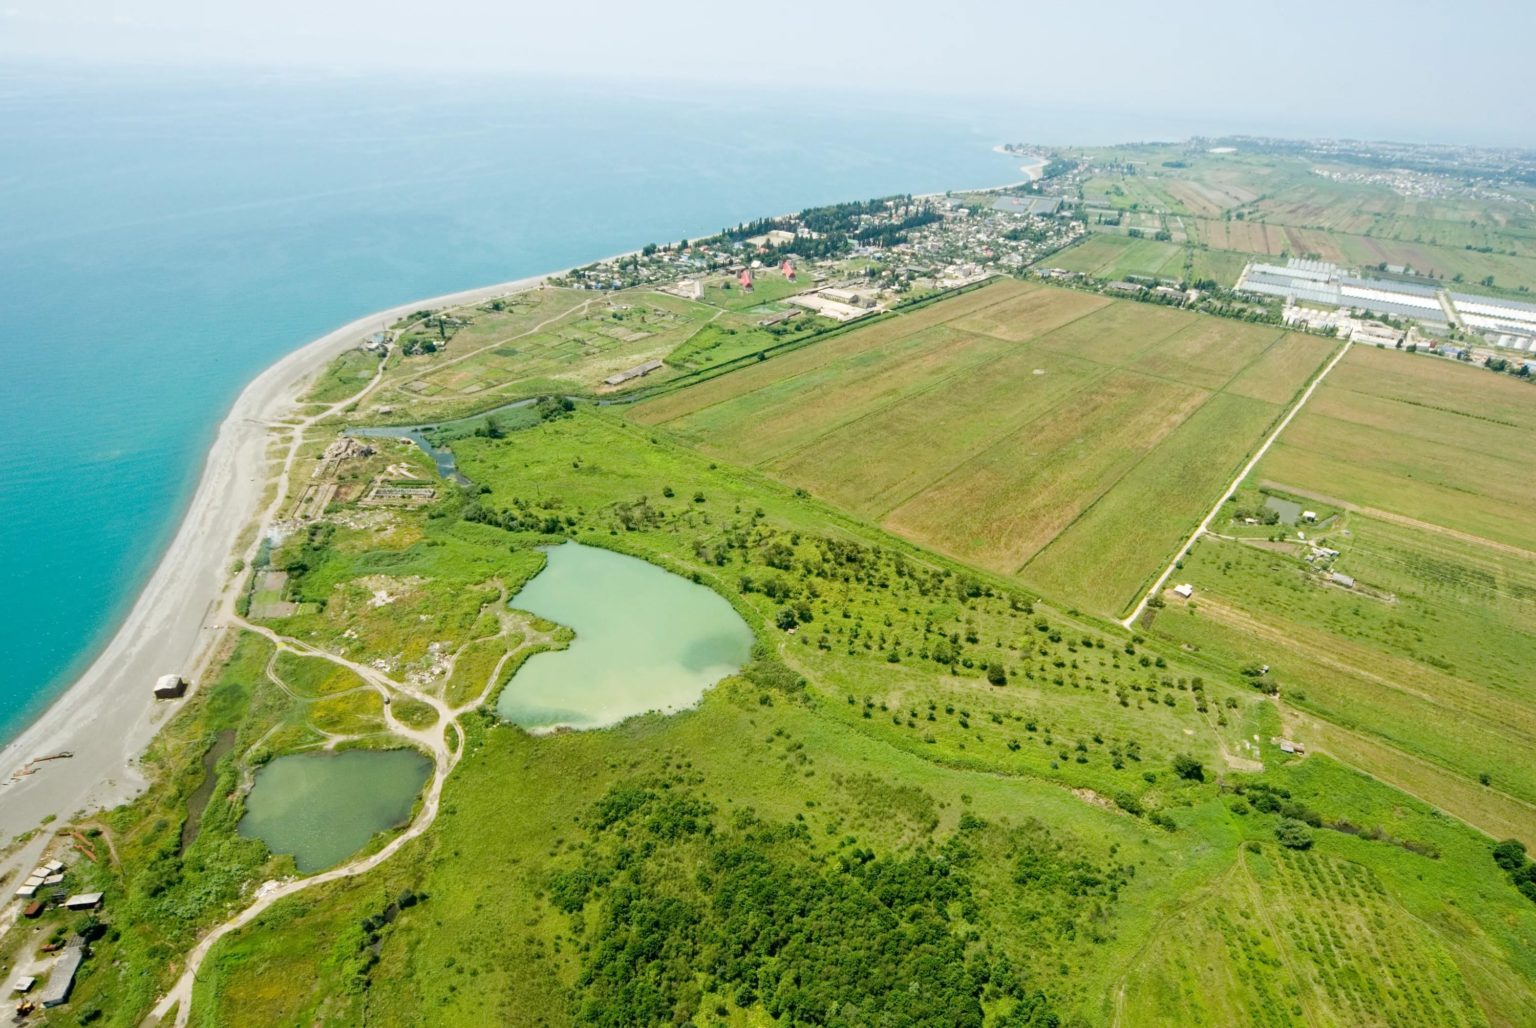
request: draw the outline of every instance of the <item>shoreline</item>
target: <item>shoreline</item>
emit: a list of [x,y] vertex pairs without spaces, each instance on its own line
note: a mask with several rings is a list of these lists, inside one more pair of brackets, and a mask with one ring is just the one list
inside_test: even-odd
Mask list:
[[[188,697],[203,686],[202,677],[224,629],[217,618],[237,577],[229,573],[240,537],[261,513],[262,499],[272,479],[267,451],[272,426],[293,413],[307,383],[339,354],[359,344],[365,336],[418,309],[474,303],[533,288],[571,269],[561,270],[408,302],[355,319],[286,354],[251,380],[238,395],[217,429],[194,492],[167,547],[130,608],[88,667],[0,751],[0,845],[54,817],[62,820],[81,812],[113,807],[134,798],[148,783],[137,765],[158,731],[186,700],[155,701],[152,685],[161,674],[176,673],[189,680]],[[73,756],[40,763],[31,775],[16,774],[38,758],[65,752]],[[0,867],[25,862],[30,844],[0,863]]]
[[[537,287],[574,269],[565,269],[412,301],[359,317],[286,354],[251,380],[239,394],[218,427],[193,494],[168,545],[127,612],[90,664],[13,738],[0,747],[0,847],[51,818],[62,819],[128,802],[147,786],[138,762],[162,727],[186,700],[156,701],[152,685],[161,674],[178,673],[189,683],[188,698],[198,690],[224,628],[219,622],[238,577],[230,572],[240,535],[262,514],[262,499],[274,476],[267,450],[272,426],[293,413],[305,385],[340,353],[359,344],[363,337],[418,309],[474,303]],[[0,873],[28,862],[49,834],[42,832],[0,862]],[[30,774],[17,774],[38,759],[66,752],[70,758],[44,761]],[[962,191],[993,192],[1027,184],[1028,180]],[[585,263],[610,261],[641,252],[632,250]]]

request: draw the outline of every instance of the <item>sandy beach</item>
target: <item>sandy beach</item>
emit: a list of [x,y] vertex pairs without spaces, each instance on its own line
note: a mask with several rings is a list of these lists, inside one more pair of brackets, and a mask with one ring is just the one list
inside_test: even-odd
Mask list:
[[[473,303],[531,288],[572,269],[563,270],[406,303],[356,319],[299,348],[265,370],[241,392],[222,423],[205,462],[200,482],[175,536],[122,624],[88,669],[16,738],[0,749],[0,847],[50,817],[64,821],[84,813],[115,806],[137,795],[146,783],[138,761],[162,725],[185,701],[155,701],[151,687],[162,674],[179,673],[197,688],[233,603],[235,577],[230,574],[238,539],[260,514],[261,496],[280,470],[269,461],[270,428],[292,413],[306,383],[338,355],[407,314],[423,308]],[[0,875],[35,860],[48,833],[0,859]],[[612,262],[640,251],[628,251],[599,259]],[[973,189],[988,193],[1025,183]]]
[[[360,343],[369,334],[418,309],[476,302],[536,286],[554,273],[406,303],[362,317],[319,338],[269,367],[243,390],[225,418],[205,462],[199,485],[173,540],[121,626],[90,667],[38,719],[0,751],[0,840],[7,841],[52,816],[64,821],[82,812],[116,805],[136,795],[146,784],[137,762],[162,724],[186,701],[155,701],[151,687],[160,674],[179,673],[197,685],[219,635],[233,583],[230,571],[239,537],[259,514],[262,495],[273,475],[267,457],[271,426],[291,414],[306,383],[341,352]],[[40,837],[0,864],[1,870],[29,862],[44,840]],[[32,773],[21,773],[32,761],[63,753],[73,756],[31,763]]]

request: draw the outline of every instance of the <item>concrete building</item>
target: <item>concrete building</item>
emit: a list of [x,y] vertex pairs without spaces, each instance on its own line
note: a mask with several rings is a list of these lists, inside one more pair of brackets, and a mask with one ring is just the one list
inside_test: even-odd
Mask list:
[[820,291],[820,295],[828,299],[854,307],[867,308],[874,306],[873,300],[865,295],[850,289],[834,288],[828,288]]
[[1437,288],[1425,285],[1355,277],[1336,265],[1327,262],[1292,259],[1284,266],[1253,262],[1246,266],[1235,287],[1238,291],[1285,298],[1290,303],[1309,303],[1338,308],[1346,308],[1443,324],[1449,321]]
[[825,291],[819,294],[815,293],[802,294],[788,298],[787,302],[811,311],[816,314],[840,322],[852,321],[870,314],[870,310],[850,305],[828,297],[825,293],[830,291]]
[[658,359],[646,362],[617,373],[604,379],[604,384],[610,386],[617,386],[637,378],[642,377],[662,368],[665,362]]
[[1449,297],[1454,310],[1464,326],[1496,337],[1502,335],[1509,336],[1513,340],[1529,340],[1536,337],[1536,305],[1463,293],[1450,293]]
[[185,693],[186,682],[177,674],[166,674],[159,678],[154,687],[154,694],[156,698],[179,698]]
[[78,970],[85,956],[85,945],[83,940],[76,936],[65,946],[49,973],[48,981],[39,995],[39,1001],[43,1007],[55,1007],[67,1002]]

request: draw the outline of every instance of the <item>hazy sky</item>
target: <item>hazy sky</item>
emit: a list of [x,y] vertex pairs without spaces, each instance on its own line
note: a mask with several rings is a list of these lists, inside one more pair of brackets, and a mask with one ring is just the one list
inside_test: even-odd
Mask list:
[[1420,138],[1497,141],[1536,146],[1536,123],[1529,88],[1529,46],[1536,33],[1536,4],[1526,0],[1263,2],[1018,2],[862,0],[685,3],[674,0],[572,0],[538,3],[480,0],[0,0],[0,60],[151,65],[277,66],[352,71],[402,67],[499,73],[851,88],[893,96],[917,92],[1050,102],[1081,107],[1252,115],[1257,127],[1287,121],[1338,133],[1357,121],[1361,135],[1395,126]]

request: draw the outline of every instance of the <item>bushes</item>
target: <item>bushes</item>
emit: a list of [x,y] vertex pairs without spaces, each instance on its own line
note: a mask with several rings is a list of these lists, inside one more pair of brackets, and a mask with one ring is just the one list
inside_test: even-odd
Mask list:
[[1514,838],[1499,843],[1493,849],[1492,856],[1495,863],[1505,871],[1511,883],[1530,900],[1536,903],[1536,864],[1531,861],[1527,855],[1524,844]]
[[1177,776],[1183,779],[1204,782],[1203,764],[1189,754],[1178,754],[1172,762],[1173,769]]
[[1289,817],[1282,817],[1277,823],[1274,830],[1276,840],[1282,845],[1295,850],[1306,850],[1311,848],[1314,840],[1311,828],[1305,822]]

